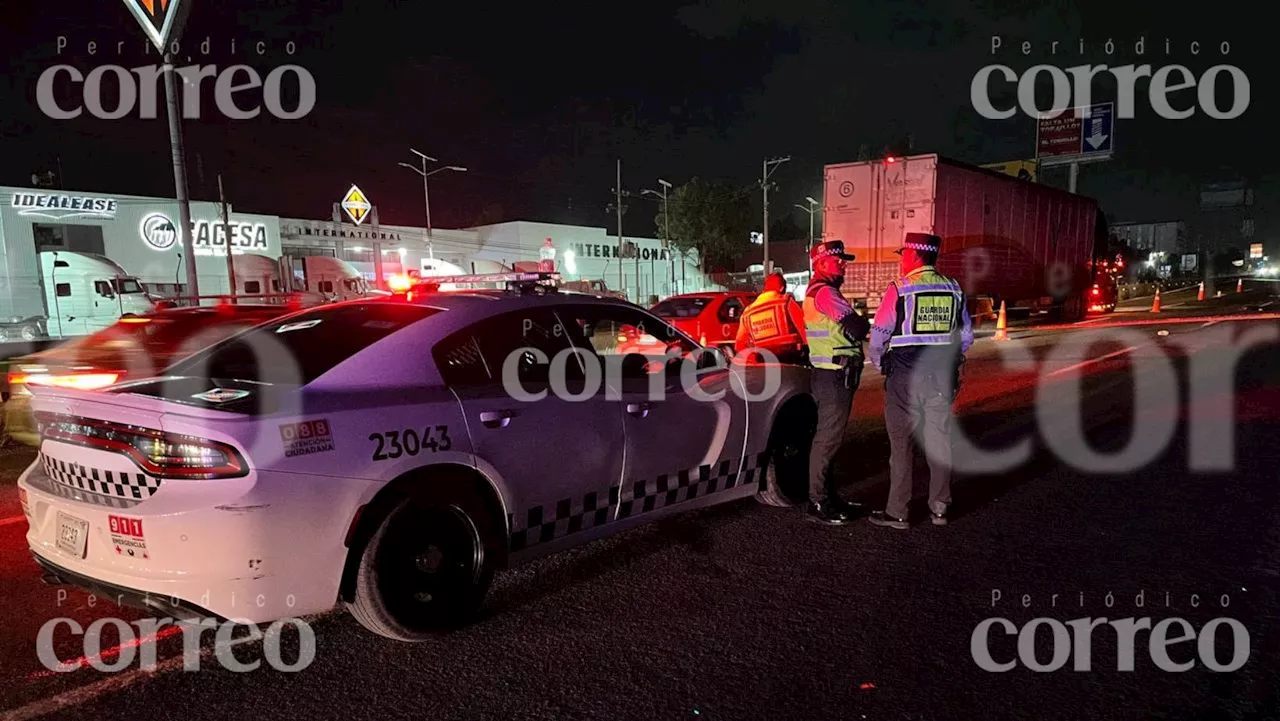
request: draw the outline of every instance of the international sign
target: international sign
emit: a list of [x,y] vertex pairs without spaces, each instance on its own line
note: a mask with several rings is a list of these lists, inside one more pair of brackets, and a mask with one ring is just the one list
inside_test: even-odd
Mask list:
[[358,187],[353,185],[346,194],[340,204],[345,213],[355,225],[360,225],[367,217],[372,206],[368,199]]
[[1083,159],[1109,156],[1112,152],[1114,132],[1114,103],[1103,103],[1090,106],[1087,117],[1077,117],[1077,109],[1069,109],[1054,115],[1043,116],[1037,121],[1036,159],[1077,157]]
[[186,14],[191,0],[124,0],[124,4],[139,22],[147,36],[162,53],[167,52],[167,47],[172,40],[176,40],[181,34]]

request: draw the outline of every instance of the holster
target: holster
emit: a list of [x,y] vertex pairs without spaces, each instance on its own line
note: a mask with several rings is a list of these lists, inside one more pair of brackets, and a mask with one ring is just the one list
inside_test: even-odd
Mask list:
[[856,391],[860,385],[863,368],[863,363],[862,358],[854,356],[838,356],[837,362],[840,364],[845,386],[848,390]]

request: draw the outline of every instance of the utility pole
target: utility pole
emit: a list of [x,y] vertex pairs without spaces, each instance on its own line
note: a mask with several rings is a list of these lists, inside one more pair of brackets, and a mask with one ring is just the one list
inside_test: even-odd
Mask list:
[[790,156],[779,158],[765,159],[762,164],[762,177],[761,184],[763,191],[763,250],[764,256],[763,261],[764,275],[768,276],[771,271],[771,262],[769,258],[769,208],[768,201],[769,179],[773,171],[777,166],[790,160]]
[[[615,200],[608,209],[616,211],[617,227],[617,239],[618,243],[616,256],[619,261],[619,290],[625,293],[625,283],[623,261],[623,248],[622,217],[625,209],[622,200],[624,196],[629,197],[631,194],[623,190],[621,184],[621,160],[618,159],[616,165],[616,182],[614,190]],[[637,253],[636,260],[637,286],[639,282],[639,256]]]
[[231,299],[232,304],[236,304],[237,285],[231,246],[231,231],[229,221],[229,211],[225,196],[221,173],[218,173],[218,186],[224,242]]
[[183,254],[186,260],[186,276],[187,294],[193,298],[199,295],[196,263],[191,232],[192,222],[187,180],[183,139],[180,120],[175,75],[177,70],[173,67],[171,56],[165,52],[163,73],[164,77],[176,195],[179,207],[179,226],[178,230]]

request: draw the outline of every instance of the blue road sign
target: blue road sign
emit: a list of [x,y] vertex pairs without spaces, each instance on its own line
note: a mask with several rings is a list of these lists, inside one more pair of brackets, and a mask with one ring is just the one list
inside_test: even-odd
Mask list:
[[1088,117],[1081,119],[1081,149],[1082,155],[1088,156],[1108,154],[1112,152],[1114,133],[1114,107],[1113,103],[1092,104]]

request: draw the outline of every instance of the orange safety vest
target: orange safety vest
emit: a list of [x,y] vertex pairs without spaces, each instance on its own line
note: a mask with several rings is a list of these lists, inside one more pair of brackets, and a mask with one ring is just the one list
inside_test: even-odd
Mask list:
[[789,313],[789,304],[796,302],[791,296],[779,294],[776,298],[758,300],[746,309],[740,321],[747,330],[753,347],[762,348],[778,353],[802,350],[806,342],[802,330],[796,327]]

